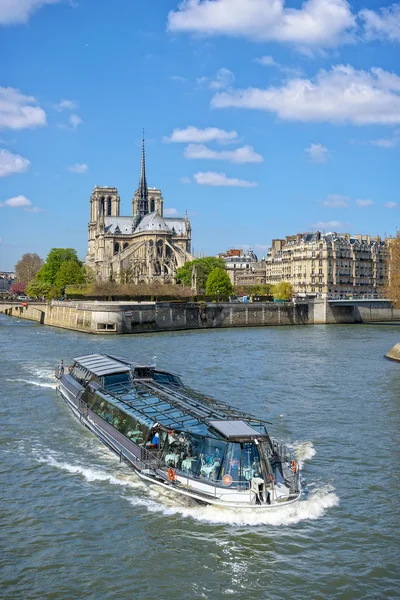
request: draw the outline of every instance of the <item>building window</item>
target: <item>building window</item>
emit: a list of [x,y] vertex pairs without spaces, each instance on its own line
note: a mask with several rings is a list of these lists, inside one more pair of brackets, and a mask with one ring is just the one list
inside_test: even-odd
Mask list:
[[150,212],[154,212],[155,210],[155,202],[153,197],[150,202]]
[[111,216],[112,212],[112,198],[110,197],[108,197],[107,202],[107,215],[110,216]]
[[120,246],[118,242],[117,241],[114,245],[114,254],[117,254],[119,252]]

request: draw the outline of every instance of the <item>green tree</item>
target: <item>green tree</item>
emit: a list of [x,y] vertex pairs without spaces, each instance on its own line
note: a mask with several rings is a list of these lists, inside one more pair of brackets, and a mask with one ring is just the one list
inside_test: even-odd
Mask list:
[[186,263],[177,270],[176,279],[177,283],[183,284],[187,287],[192,287],[192,279],[193,267],[195,268],[196,290],[199,292],[206,289],[206,285],[207,279],[211,271],[216,268],[225,269],[225,261],[222,259],[214,257],[203,257]]
[[273,286],[272,287],[272,293],[274,297],[275,298],[281,300],[286,300],[290,299],[293,295],[294,294],[294,290],[292,284],[288,282],[283,281]]
[[84,264],[82,267],[82,273],[84,280],[84,282],[88,284],[95,283],[96,281],[96,276],[94,270],[90,267]]
[[22,282],[26,284],[35,278],[36,273],[39,271],[43,264],[43,261],[37,253],[25,253],[20,260],[16,263],[15,268],[15,277],[17,282]]
[[228,274],[225,269],[218,267],[211,271],[207,279],[206,286],[206,291],[207,295],[215,294],[225,296],[231,295],[233,291],[233,287]]
[[30,282],[25,290],[29,297],[36,298],[48,297],[51,288],[51,284],[34,279]]
[[131,266],[129,266],[125,269],[122,269],[119,275],[119,282],[122,284],[130,284],[134,282],[134,275],[133,270]]
[[69,248],[53,248],[48,255],[46,261],[40,270],[36,275],[36,278],[41,281],[55,285],[57,274],[63,262],[72,261],[76,263],[82,268],[82,265],[77,256],[76,250]]
[[55,283],[56,287],[60,289],[63,293],[67,284],[77,284],[84,283],[84,276],[82,272],[82,267],[78,262],[71,260],[67,260],[69,261],[62,262],[58,271],[55,279]]

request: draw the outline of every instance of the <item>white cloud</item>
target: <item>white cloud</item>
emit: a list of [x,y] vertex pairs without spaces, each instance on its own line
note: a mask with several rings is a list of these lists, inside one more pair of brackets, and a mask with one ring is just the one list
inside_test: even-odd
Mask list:
[[236,131],[228,131],[214,127],[210,127],[203,129],[199,129],[193,126],[190,126],[185,129],[174,129],[170,137],[164,137],[163,142],[186,143],[201,143],[213,141],[224,142],[231,142],[236,140],[238,136]]
[[196,182],[201,185],[218,186],[245,187],[255,187],[258,185],[257,183],[235,178],[231,178],[227,177],[225,173],[219,173],[208,171],[210,172],[199,172],[194,174],[194,178]]
[[368,9],[364,9],[359,12],[359,16],[363,21],[366,40],[376,39],[393,41],[400,41],[400,3],[395,3],[390,6],[380,8],[378,13]]
[[356,202],[357,205],[361,207],[366,207],[371,205],[375,203],[371,200],[367,199],[365,200],[361,199],[357,199]]
[[289,75],[298,76],[302,75],[302,70],[297,67],[290,67],[282,64],[274,60],[275,59],[271,56],[270,55],[259,57],[254,59],[254,61],[262,66],[269,67],[273,67],[278,69],[282,72]]
[[5,149],[0,149],[0,177],[8,176],[13,173],[19,173],[27,171],[30,165],[30,161],[22,156],[12,153]]
[[396,147],[400,142],[400,129],[396,129],[392,134],[392,137],[388,138],[382,138],[374,140],[371,140],[371,144],[375,145],[376,146],[384,148],[389,149]]
[[191,179],[188,177],[185,176],[180,178],[180,182],[184,184],[189,184],[191,183]]
[[2,0],[0,3],[0,25],[12,25],[22,23],[27,23],[32,14],[40,8],[47,4],[54,4],[59,2],[62,0]]
[[165,209],[164,210],[164,216],[167,217],[173,217],[177,215],[178,213],[177,209],[175,208],[167,208]]
[[342,228],[343,228],[343,224],[337,221],[330,221],[328,222],[318,222],[312,225],[313,228],[316,229],[327,231],[338,230]]
[[349,33],[355,26],[355,19],[347,0],[305,0],[300,9],[286,8],[283,0],[183,0],[176,11],[170,11],[168,18],[168,30],[173,31],[192,32],[210,36],[215,35],[241,36],[256,41],[265,41],[270,40],[293,43],[302,46],[320,46],[331,47],[349,39]]
[[187,78],[186,78],[182,76],[177,75],[173,75],[172,77],[171,75],[169,79],[172,81],[182,82],[183,83],[187,81]]
[[68,170],[73,173],[78,174],[83,174],[87,172],[88,170],[88,165],[85,163],[75,163],[75,164],[68,167]]
[[78,115],[73,113],[74,114],[71,114],[69,118],[69,122],[72,128],[75,129],[81,124],[83,123],[83,121]]
[[379,124],[393,124],[400,123],[400,76],[377,68],[372,68],[369,72],[355,69],[349,65],[336,65],[330,71],[320,70],[314,80],[299,78],[290,79],[280,87],[272,86],[266,89],[250,88],[242,90],[232,90],[219,93],[214,96],[211,103],[216,108],[234,107],[258,109],[273,112],[283,119],[307,122],[351,123],[356,125]]
[[55,109],[60,112],[64,110],[76,110],[79,106],[77,102],[72,100],[68,100],[62,99],[59,103],[55,105]]
[[279,63],[276,62],[273,57],[268,55],[269,56],[264,56],[254,59],[254,61],[263,66],[279,66]]
[[31,205],[31,201],[26,198],[25,196],[21,195],[7,199],[4,203],[0,203],[0,207],[20,208],[21,207],[30,207]]
[[331,194],[326,197],[326,198],[322,203],[323,207],[336,208],[342,208],[347,207],[349,206],[350,198],[343,196],[335,194]]
[[46,124],[46,114],[44,110],[37,106],[35,106],[36,102],[35,98],[31,96],[25,96],[17,89],[10,87],[0,87],[0,128],[6,128],[18,130],[25,128],[32,128],[44,125]]
[[309,145],[309,147],[304,150],[308,156],[309,161],[316,163],[323,163],[327,161],[329,157],[329,152],[327,148],[323,145],[319,143]]
[[226,160],[235,163],[256,163],[263,162],[263,158],[260,154],[256,153],[251,146],[244,146],[231,151],[215,151],[202,144],[189,144],[185,149],[184,154],[187,159],[192,159]]
[[395,208],[399,205],[395,202],[388,202],[383,205],[387,208]]
[[200,85],[207,84],[208,88],[214,90],[219,90],[228,88],[232,86],[234,82],[235,78],[233,72],[225,68],[218,69],[219,70],[214,78],[211,78],[203,76],[197,78],[197,84]]

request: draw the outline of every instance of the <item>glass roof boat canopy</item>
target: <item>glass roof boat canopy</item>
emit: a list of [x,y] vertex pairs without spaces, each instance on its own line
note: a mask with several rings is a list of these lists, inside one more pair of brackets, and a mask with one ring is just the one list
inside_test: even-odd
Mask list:
[[134,363],[124,358],[111,355],[94,354],[75,358],[73,372],[81,371],[81,383],[87,383],[96,379],[102,388],[102,395],[107,401],[130,415],[140,419],[143,423],[150,427],[156,424],[164,429],[185,432],[232,441],[249,441],[269,439],[265,427],[266,421],[258,419],[237,409],[184,386],[178,376],[151,366]]

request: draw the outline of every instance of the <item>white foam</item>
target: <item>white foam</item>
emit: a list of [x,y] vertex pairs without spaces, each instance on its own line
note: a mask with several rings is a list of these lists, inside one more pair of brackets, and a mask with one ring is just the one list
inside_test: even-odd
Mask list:
[[158,512],[168,516],[176,514],[199,521],[216,524],[225,524],[237,526],[254,526],[267,525],[279,527],[292,525],[305,520],[313,520],[321,518],[327,509],[338,505],[339,501],[333,487],[329,486],[315,490],[308,498],[290,505],[263,509],[237,509],[221,508],[213,506],[186,506],[178,505],[176,495],[172,504],[170,495],[160,493],[161,488],[154,488],[149,488],[150,495],[155,499],[149,499],[133,497],[127,498],[130,503],[135,506],[140,505],[145,506],[149,512]]
[[295,442],[293,445],[294,452],[300,469],[303,469],[304,464],[307,460],[311,460],[316,453],[316,451],[311,441],[305,441],[301,442]]
[[6,381],[11,382],[15,382],[24,383],[30,385],[47,388],[56,389],[56,383],[43,383],[36,381],[31,380],[27,380],[22,378],[13,379],[7,378]]
[[63,462],[57,460],[51,456],[43,457],[45,456],[39,456],[35,458],[38,462],[47,464],[58,469],[74,474],[78,474],[84,477],[85,480],[91,482],[99,481],[103,482],[104,481],[114,485],[132,488],[143,487],[142,482],[135,482],[123,477],[116,477],[104,471]]

